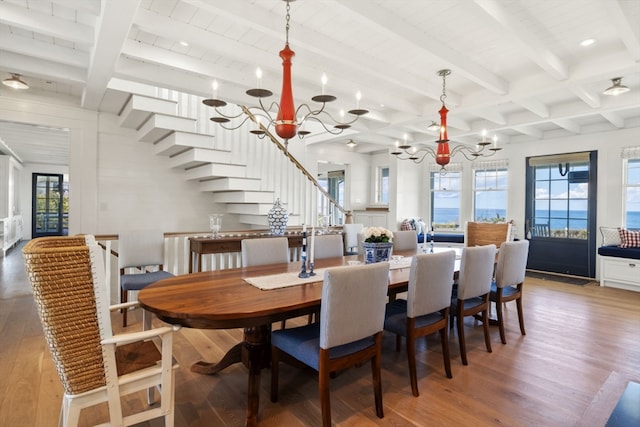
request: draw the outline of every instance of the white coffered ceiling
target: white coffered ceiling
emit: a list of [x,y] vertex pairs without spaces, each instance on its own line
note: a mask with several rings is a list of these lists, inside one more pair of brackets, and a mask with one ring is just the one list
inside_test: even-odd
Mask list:
[[[293,90],[298,104],[320,93],[320,76],[324,71],[329,79],[326,91],[339,97],[329,111],[354,108],[356,91],[362,91],[361,106],[371,111],[351,129],[338,137],[326,133],[309,137],[307,143],[345,144],[350,138],[357,141],[356,151],[368,152],[387,148],[406,134],[413,143],[431,143],[437,135],[426,126],[437,119],[443,82],[436,72],[444,67],[453,70],[446,83],[450,138],[465,143],[477,142],[484,127],[502,143],[519,144],[543,139],[640,126],[640,0],[298,0],[291,3],[290,47],[297,53],[293,61]],[[5,79],[11,72],[22,74],[34,92],[48,92],[75,98],[83,108],[115,112],[120,106],[107,101],[106,92],[112,78],[154,85],[210,97],[213,78],[219,82],[218,96],[233,102],[249,104],[253,101],[243,93],[256,85],[255,67],[264,69],[263,85],[279,96],[281,84],[281,61],[277,54],[285,44],[285,2],[278,0],[0,0],[0,73]],[[633,91],[616,97],[601,94],[614,77],[623,77],[623,83]],[[583,48],[579,42],[591,37],[595,44]],[[9,146],[14,143],[6,137],[0,125],[0,136]]]

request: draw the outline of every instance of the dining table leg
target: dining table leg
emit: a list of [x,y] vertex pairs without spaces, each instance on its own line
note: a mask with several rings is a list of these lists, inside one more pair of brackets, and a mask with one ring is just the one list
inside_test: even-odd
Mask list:
[[212,375],[217,373],[231,365],[242,361],[242,354],[244,346],[244,341],[233,346],[223,357],[219,362],[215,363],[200,361],[194,363],[191,367],[191,371],[202,374]]
[[243,352],[243,362],[247,367],[249,371],[248,382],[248,399],[245,426],[250,427],[257,426],[259,407],[260,377],[261,368],[269,366],[270,356],[270,344],[271,328],[269,324],[255,327],[245,328],[244,333],[244,345],[246,352]]
[[248,396],[245,426],[249,427],[253,427],[257,425],[259,406],[260,372],[262,368],[269,366],[270,360],[270,347],[271,325],[262,325],[260,326],[248,327],[244,329],[244,338],[242,342],[237,344],[229,350],[219,362],[213,363],[202,361],[198,361],[191,366],[191,371],[203,374],[213,375],[234,363],[242,362],[248,369]]

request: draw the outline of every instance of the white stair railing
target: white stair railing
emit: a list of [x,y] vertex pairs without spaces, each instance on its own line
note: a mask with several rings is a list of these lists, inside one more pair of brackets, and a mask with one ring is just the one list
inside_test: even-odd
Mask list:
[[[274,192],[274,199],[279,198],[289,212],[291,225],[309,224],[318,220],[312,216],[329,216],[332,220],[332,225],[348,222],[344,215],[345,211],[322,189],[318,189],[317,182],[311,175],[305,175],[306,170],[290,155],[285,155],[269,138],[259,139],[248,131],[257,126],[250,119],[236,131],[225,130],[209,119],[212,110],[201,103],[204,98],[167,89],[157,88],[157,97],[177,102],[177,115],[197,119],[195,132],[214,135],[214,148],[231,151],[231,163],[247,165],[248,178],[260,179],[260,190]],[[234,111],[239,112],[238,107],[230,106]],[[325,207],[322,213],[320,209],[321,205]],[[266,226],[266,222],[257,226]]]

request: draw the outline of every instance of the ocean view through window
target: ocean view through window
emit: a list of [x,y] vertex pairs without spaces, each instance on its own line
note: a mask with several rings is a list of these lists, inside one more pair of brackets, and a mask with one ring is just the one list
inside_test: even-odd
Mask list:
[[506,222],[506,213],[508,189],[508,171],[505,160],[499,162],[484,162],[476,164],[474,172],[474,221],[479,222]]
[[626,163],[625,202],[624,210],[625,214],[625,226],[629,229],[640,229],[640,158],[626,159]]
[[434,228],[438,230],[447,229],[457,229],[461,227],[460,214],[460,206],[461,188],[460,181],[461,173],[450,171],[443,175],[439,172],[430,172],[431,190],[430,188],[431,206],[431,221]]

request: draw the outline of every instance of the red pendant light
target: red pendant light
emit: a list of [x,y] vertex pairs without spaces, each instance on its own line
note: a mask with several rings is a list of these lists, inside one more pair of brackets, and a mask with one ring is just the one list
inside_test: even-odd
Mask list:
[[[213,86],[213,98],[201,101],[206,105],[214,108],[217,115],[209,119],[225,129],[232,130],[238,129],[249,119],[256,123],[256,127],[248,131],[260,138],[264,138],[272,126],[278,136],[284,140],[285,150],[288,144],[288,140],[297,135],[300,139],[312,132],[303,128],[308,119],[321,126],[325,132],[336,135],[341,133],[357,121],[359,117],[368,113],[366,109],[360,108],[359,103],[361,95],[357,91],[356,98],[359,105],[347,112],[352,115],[352,119],[337,121],[325,109],[326,104],[336,100],[335,96],[324,93],[326,77],[322,79],[322,94],[314,96],[310,99],[319,104],[313,107],[303,103],[295,108],[292,87],[292,59],[296,53],[289,48],[290,10],[290,2],[295,0],[284,0],[286,4],[286,33],[285,46],[279,53],[283,65],[282,91],[279,105],[275,102],[270,105],[263,103],[263,100],[273,95],[272,91],[260,87],[262,73],[259,68],[256,73],[258,80],[258,87],[246,91],[247,95],[258,99],[260,106],[240,106],[242,111],[238,114],[221,109],[227,106],[227,102],[217,98],[217,80]],[[274,119],[271,111],[274,106],[278,109]],[[231,125],[232,120],[237,122]],[[324,118],[329,124],[325,123]]]
[[284,48],[279,54],[282,59],[283,71],[282,91],[279,109],[275,123],[275,130],[277,135],[286,140],[294,137],[297,133],[298,126],[295,114],[295,108],[293,98],[291,75],[292,58],[296,53],[290,49],[287,42]]
[[448,141],[446,117],[449,110],[445,106],[443,100],[443,105],[439,111],[440,119],[441,117],[440,134],[440,138],[437,143],[436,163],[444,167],[450,162],[450,149]]

